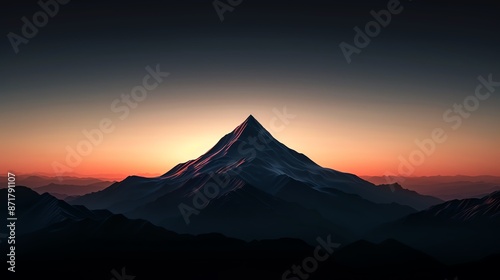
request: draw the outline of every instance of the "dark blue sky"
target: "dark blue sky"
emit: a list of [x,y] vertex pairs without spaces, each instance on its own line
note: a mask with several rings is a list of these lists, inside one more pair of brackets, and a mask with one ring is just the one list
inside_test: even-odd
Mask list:
[[[36,88],[78,84],[84,79],[90,84],[122,79],[124,75],[133,77],[146,64],[162,62],[180,79],[211,81],[215,83],[244,80],[256,80],[261,82],[322,84],[346,87],[361,86],[380,88],[398,85],[403,88],[411,86],[420,87],[458,89],[465,87],[480,74],[498,72],[499,42],[498,30],[500,23],[498,6],[491,1],[476,1],[467,7],[452,1],[437,3],[430,1],[401,1],[402,13],[393,16],[390,24],[358,55],[352,55],[352,64],[348,65],[338,45],[342,42],[353,43],[355,25],[362,28],[373,19],[369,11],[386,8],[388,1],[244,1],[231,12],[224,13],[225,20],[221,23],[211,1],[73,1],[61,6],[58,14],[27,43],[19,46],[20,53],[15,56],[7,36],[3,39],[1,56],[2,92],[10,97],[19,96],[19,85]],[[23,15],[29,18],[41,8],[34,1],[10,1],[3,6],[2,31],[6,36],[10,31],[20,35]],[[402,90],[397,97],[415,101],[414,93]],[[54,92],[52,96],[31,96],[45,101],[64,93]],[[419,93],[430,98],[441,98],[430,91]],[[375,98],[394,98],[377,90]]]

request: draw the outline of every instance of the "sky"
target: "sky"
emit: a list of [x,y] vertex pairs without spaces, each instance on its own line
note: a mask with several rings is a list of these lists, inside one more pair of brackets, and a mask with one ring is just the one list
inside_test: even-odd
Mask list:
[[[477,77],[500,82],[499,26],[498,4],[480,0],[468,6],[460,6],[450,0],[437,3],[427,1],[375,1],[218,1],[217,7],[230,7],[221,17],[211,0],[159,1],[71,1],[61,5],[30,39],[23,35],[23,17],[33,23],[33,16],[42,10],[37,1],[5,1],[1,13],[3,40],[0,46],[0,132],[0,172],[67,174],[115,176],[163,174],[177,164],[200,156],[251,114],[277,139],[291,148],[305,154],[322,166],[360,175],[379,175],[390,174],[410,176],[445,175],[500,175],[500,85],[486,97],[489,90]],[[375,18],[369,11],[391,10],[391,18],[367,44],[356,46],[356,26],[363,30]],[[146,77],[156,71],[161,74],[146,81],[149,89],[135,101],[130,99],[132,92],[143,84]],[[340,46],[343,42],[357,49],[347,59]],[[475,96],[479,84],[482,98]],[[74,156],[80,148],[84,155]],[[12,43],[15,33],[17,45]]]

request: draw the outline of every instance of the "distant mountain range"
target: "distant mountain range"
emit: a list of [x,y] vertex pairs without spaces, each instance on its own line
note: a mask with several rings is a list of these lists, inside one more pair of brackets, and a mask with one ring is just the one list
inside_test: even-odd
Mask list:
[[[115,182],[89,177],[75,177],[69,176],[57,177],[53,177],[42,175],[16,175],[16,184],[29,187],[41,194],[46,192],[60,199],[69,199],[86,194],[102,190],[114,183]],[[6,181],[8,178],[0,176],[0,181]]]
[[[468,176],[458,175],[456,176],[433,176],[411,177],[406,177],[400,184],[404,185],[404,187],[420,193],[436,197],[445,200],[471,198],[479,198],[496,191],[500,191],[500,177],[496,176]],[[381,184],[396,183],[396,182],[383,176],[363,176],[362,178],[375,184]]]
[[[123,213],[128,217],[145,219],[174,231],[195,234],[216,232],[243,239],[291,237],[314,240],[319,232],[329,231],[337,234],[340,240],[352,240],[367,230],[386,222],[392,221],[414,212],[442,202],[438,199],[402,189],[391,191],[374,185],[354,175],[341,172],[319,166],[306,156],[290,149],[275,139],[253,116],[249,116],[242,124],[225,136],[208,152],[196,159],[178,165],[163,175],[155,178],[132,176],[101,191],[73,199],[71,204],[81,204],[91,209],[107,209],[115,213]],[[188,216],[189,220],[179,211],[183,204],[199,213]],[[204,209],[196,210],[194,204],[205,196]],[[204,194],[211,191],[218,193],[208,200]]]
[[[16,175],[16,183],[19,185],[26,186],[32,188],[37,188],[54,183],[59,184],[76,185],[81,186],[90,185],[100,183],[108,183],[104,180],[90,177],[82,177],[64,176],[60,177],[41,175]],[[7,177],[4,176],[0,176],[0,179],[3,180]]]

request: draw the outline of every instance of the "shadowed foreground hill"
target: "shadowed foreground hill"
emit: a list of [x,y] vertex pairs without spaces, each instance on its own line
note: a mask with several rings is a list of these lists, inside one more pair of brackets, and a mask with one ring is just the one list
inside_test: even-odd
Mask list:
[[[483,261],[451,267],[441,264],[425,254],[392,240],[377,244],[361,241],[335,249],[324,261],[318,261],[315,269],[310,268],[311,263],[303,262],[315,256],[315,247],[320,244],[321,256],[327,254],[324,243],[317,241],[313,246],[300,240],[287,238],[271,240],[245,241],[226,237],[220,234],[181,235],[156,226],[145,220],[131,220],[122,215],[103,214],[80,207],[75,208],[46,194],[41,196],[26,188],[18,187],[19,200],[25,200],[37,208],[43,210],[45,221],[52,221],[36,231],[19,231],[16,241],[16,276],[20,279],[99,279],[108,280],[116,276],[110,273],[114,269],[120,272],[124,267],[127,275],[133,275],[140,279],[150,279],[167,278],[176,275],[176,279],[215,279],[219,280],[234,279],[282,279],[297,280],[298,275],[309,275],[307,279],[438,279],[451,278],[456,275],[478,275],[496,270],[498,256],[492,256]],[[0,251],[7,252],[9,244],[1,242]],[[288,274],[283,279],[283,274],[287,269],[300,274]],[[317,236],[325,241],[329,240],[328,236]],[[330,240],[336,243],[336,236],[332,234]],[[478,279],[461,277],[458,279]],[[27,221],[30,216],[23,216]],[[478,267],[482,270],[474,272]]]
[[[120,272],[123,267],[127,274],[135,276],[139,279],[168,279],[174,275],[176,279],[215,279],[219,280],[240,279],[282,279],[297,280],[293,274],[283,278],[283,272],[300,266],[302,275],[308,275],[308,279],[431,279],[441,280],[459,275],[472,275],[476,277],[496,270],[496,256],[482,262],[466,264],[459,267],[448,267],[426,255],[395,241],[388,241],[378,244],[361,241],[337,250],[324,261],[318,263],[317,268],[304,270],[304,260],[313,257],[315,248],[299,240],[293,239],[268,240],[247,242],[214,234],[196,236],[176,234],[142,220],[130,220],[121,215],[114,215],[102,220],[85,219],[79,221],[67,220],[50,226],[42,230],[18,237],[18,249],[17,276],[27,280],[34,276],[40,279],[68,279],[69,274],[73,280],[96,279],[110,280],[113,276],[110,272],[114,269]],[[1,243],[0,250],[6,250],[6,243]],[[461,277],[458,279],[479,279],[473,278]],[[326,250],[322,249],[321,255],[325,254]],[[474,271],[480,267],[482,271]]]

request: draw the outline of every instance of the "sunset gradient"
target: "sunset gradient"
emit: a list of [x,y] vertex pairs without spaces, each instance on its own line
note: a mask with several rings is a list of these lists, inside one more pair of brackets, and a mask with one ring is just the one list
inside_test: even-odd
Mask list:
[[[198,157],[252,114],[278,140],[323,166],[360,175],[381,175],[398,172],[401,157],[408,160],[412,152],[419,149],[415,141],[429,138],[435,128],[442,128],[446,136],[409,176],[440,175],[500,175],[500,109],[500,87],[485,100],[480,100],[476,109],[461,120],[460,127],[453,129],[457,122],[444,119],[442,115],[475,94],[479,76],[500,82],[499,36],[494,36],[499,19],[487,5],[477,10],[462,6],[434,3],[431,11],[415,1],[405,4],[405,10],[349,64],[338,46],[343,41],[352,42],[354,26],[361,26],[371,19],[370,10],[387,7],[387,1],[355,1],[324,9],[298,1],[271,4],[263,1],[247,1],[221,22],[209,1],[195,1],[191,3],[150,1],[142,5],[113,1],[103,6],[77,2],[65,6],[63,12],[15,55],[6,43],[0,53],[2,81],[0,85],[1,172],[56,174],[53,163],[67,166],[68,147],[74,150],[86,137],[81,131],[98,129],[103,118],[111,128],[81,161],[68,169],[65,174],[122,178],[132,174],[153,176],[164,173],[177,164]],[[116,100],[123,106],[122,95],[130,95],[134,88],[143,84],[149,66],[171,74],[132,107],[126,116],[111,107]],[[12,8],[5,20],[9,28],[4,34],[21,28],[20,18],[29,12],[24,7]],[[286,124],[275,114],[284,109],[293,116]],[[443,19],[444,12],[457,16]],[[273,127],[273,120],[281,129]]]
[[[396,172],[400,163],[399,156],[407,157],[418,147],[414,141],[429,138],[434,127],[442,127],[448,138],[444,143],[436,145],[435,153],[425,159],[424,164],[415,168],[414,176],[435,175],[480,175],[485,174],[500,175],[498,163],[500,152],[497,146],[500,141],[500,133],[487,125],[495,113],[491,104],[481,104],[482,108],[474,113],[456,132],[441,118],[446,106],[425,107],[409,106],[403,111],[394,110],[390,104],[353,104],[334,96],[320,102],[287,98],[272,98],[277,95],[270,90],[260,90],[260,96],[249,98],[233,98],[220,94],[219,103],[190,99],[188,92],[183,98],[170,101],[168,91],[182,91],[160,88],[121,121],[117,115],[100,104],[88,104],[86,109],[75,107],[70,110],[37,109],[35,120],[24,119],[23,125],[2,119],[4,130],[17,137],[3,138],[2,153],[8,160],[2,162],[1,170],[22,173],[42,172],[54,173],[52,165],[54,161],[65,164],[67,155],[66,145],[75,151],[78,143],[86,139],[82,131],[97,129],[101,118],[109,118],[113,120],[114,131],[103,136],[103,141],[92,149],[91,154],[82,157],[81,164],[71,169],[74,174],[89,176],[103,175],[118,178],[133,174],[162,174],[177,164],[197,157],[207,151],[224,135],[241,123],[249,114],[253,114],[279,141],[308,156],[320,165],[338,170],[357,174],[382,175],[388,172]],[[293,118],[283,119],[286,114],[293,115]],[[191,104],[183,107],[183,102]],[[259,104],[271,104],[266,107]]]

